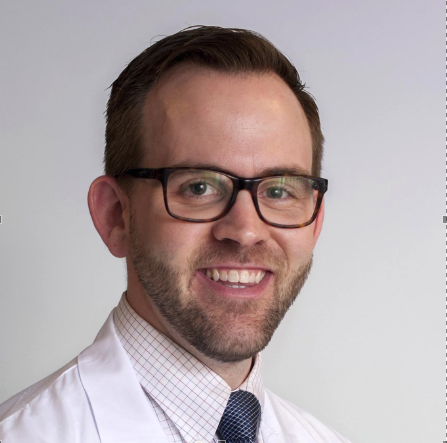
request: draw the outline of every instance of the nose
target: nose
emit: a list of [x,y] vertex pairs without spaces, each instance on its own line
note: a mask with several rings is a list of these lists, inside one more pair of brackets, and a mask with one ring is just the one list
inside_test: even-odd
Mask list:
[[222,219],[215,221],[213,227],[213,235],[218,240],[223,240],[228,239],[238,243],[241,247],[249,247],[267,240],[270,234],[268,225],[260,219],[253,202],[250,192],[246,190],[241,190],[238,194],[237,198],[229,213],[225,215]]

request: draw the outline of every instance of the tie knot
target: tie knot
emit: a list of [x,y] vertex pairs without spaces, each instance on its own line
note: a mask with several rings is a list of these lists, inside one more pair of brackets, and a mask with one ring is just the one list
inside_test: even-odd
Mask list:
[[255,395],[247,391],[238,390],[230,395],[226,408],[220,422],[217,430],[221,438],[226,440],[227,443],[255,443],[261,411],[260,403]]

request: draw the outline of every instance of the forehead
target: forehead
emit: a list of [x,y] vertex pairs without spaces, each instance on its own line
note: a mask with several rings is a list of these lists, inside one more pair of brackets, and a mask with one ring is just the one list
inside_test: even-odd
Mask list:
[[243,177],[254,177],[267,168],[299,168],[310,174],[312,166],[312,142],[307,120],[299,102],[285,82],[274,73],[234,75],[203,68],[187,66],[171,72],[149,93],[144,106],[142,123],[144,154],[140,167],[151,167],[212,165]]

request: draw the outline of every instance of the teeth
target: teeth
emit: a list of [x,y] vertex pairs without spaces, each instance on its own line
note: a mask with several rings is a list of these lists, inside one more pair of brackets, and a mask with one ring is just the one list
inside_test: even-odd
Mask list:
[[228,280],[229,282],[233,282],[235,283],[239,282],[239,275],[237,271],[235,270],[230,270],[228,274]]
[[[264,277],[266,273],[265,271],[257,271],[240,270],[242,271],[234,270],[223,270],[219,271],[215,269],[207,269],[204,272],[208,278],[212,279],[215,281],[235,283],[252,283],[258,284]],[[241,288],[246,286],[240,285],[225,285],[230,287]]]
[[248,271],[244,270],[240,273],[239,283],[249,283],[249,279],[250,279]]

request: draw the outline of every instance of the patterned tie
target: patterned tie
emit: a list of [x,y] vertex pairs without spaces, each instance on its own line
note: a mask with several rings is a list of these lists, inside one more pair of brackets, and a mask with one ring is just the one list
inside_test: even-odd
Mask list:
[[255,443],[261,411],[260,403],[256,397],[251,393],[243,390],[238,390],[230,395],[226,408],[220,422],[217,430],[220,437],[228,443]]

